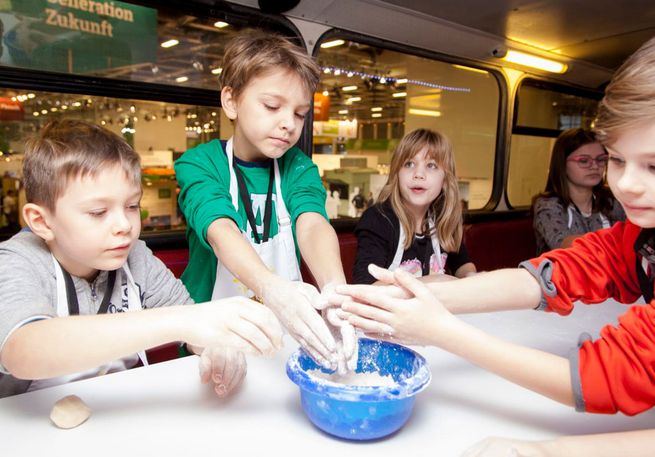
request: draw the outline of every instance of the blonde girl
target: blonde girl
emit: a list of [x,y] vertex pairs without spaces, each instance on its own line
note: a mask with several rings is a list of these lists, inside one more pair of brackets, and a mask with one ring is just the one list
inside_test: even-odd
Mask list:
[[462,241],[463,234],[461,205],[459,195],[452,146],[446,137],[439,133],[428,129],[417,129],[404,136],[393,153],[388,181],[381,191],[377,203],[364,212],[355,230],[358,241],[358,248],[352,279],[356,283],[372,283],[376,280],[368,273],[368,265],[373,264],[394,270],[399,268],[419,277],[433,277],[446,273],[460,278],[476,272],[475,266],[470,260]]

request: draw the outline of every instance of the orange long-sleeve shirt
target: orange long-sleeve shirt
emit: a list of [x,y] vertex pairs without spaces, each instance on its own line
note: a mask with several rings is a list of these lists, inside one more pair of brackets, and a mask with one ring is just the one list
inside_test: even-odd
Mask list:
[[[601,330],[599,339],[582,341],[577,352],[571,359],[572,377],[577,409],[595,413],[614,413],[620,411],[628,415],[634,415],[651,408],[655,403],[655,299],[646,305],[632,306],[620,317],[618,327],[608,325]],[[570,248],[554,250],[522,264],[542,281],[544,292],[543,309],[565,315],[571,312],[575,301],[592,304],[612,298],[622,303],[632,303],[642,295],[637,269],[641,268],[641,255],[635,251],[635,242],[642,229],[629,222],[619,222],[611,228],[590,233],[576,240]]]

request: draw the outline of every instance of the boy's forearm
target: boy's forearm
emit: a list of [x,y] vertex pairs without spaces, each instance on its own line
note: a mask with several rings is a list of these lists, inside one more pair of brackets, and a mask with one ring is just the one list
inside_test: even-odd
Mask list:
[[345,284],[346,281],[341,260],[339,244],[337,234],[329,223],[319,213],[303,213],[298,219],[296,225],[296,234],[301,254],[321,290],[327,283],[339,284]]
[[135,312],[95,315],[62,317],[32,322],[14,331],[6,342],[0,355],[3,366],[14,376],[23,379],[44,379],[82,371],[94,368],[137,352],[163,344],[184,339],[183,327],[187,310],[183,305]]
[[555,451],[547,455],[561,457],[575,457],[582,456],[605,457],[647,457],[653,455],[653,449],[655,449],[655,429],[645,430],[600,434],[596,435],[564,436],[553,440],[549,447]]
[[264,286],[277,276],[269,270],[247,240],[243,236],[236,224],[230,218],[221,218],[213,222],[208,228],[207,237],[209,243],[212,247],[217,258],[238,280],[260,297]]
[[502,269],[482,273],[455,281],[427,283],[428,288],[444,305],[452,313],[459,314],[506,310],[533,309],[539,305],[542,295],[541,286],[528,271],[523,269]]
[[480,330],[452,316],[449,320],[438,325],[433,332],[435,345],[467,360],[510,381],[571,407],[575,404],[571,381],[569,361],[559,356],[527,347],[508,342]]

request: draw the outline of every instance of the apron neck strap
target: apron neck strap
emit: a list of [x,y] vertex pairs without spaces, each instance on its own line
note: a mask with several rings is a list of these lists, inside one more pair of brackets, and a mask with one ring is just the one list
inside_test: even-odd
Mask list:
[[[68,314],[71,316],[80,314],[79,309],[79,304],[75,287],[73,280],[70,274],[58,262],[65,284],[68,308]],[[114,270],[108,272],[107,285],[100,308],[98,310],[97,314],[106,314],[108,310],[109,305],[116,278],[116,271]]]
[[259,243],[268,241],[270,233],[270,229],[272,213],[272,190],[274,179],[274,169],[273,164],[270,164],[269,169],[269,181],[265,203],[263,239],[261,241],[258,233],[254,213],[252,209],[252,204],[245,180],[235,161],[233,164],[234,171],[238,185],[239,194],[244,206],[248,221],[250,225],[256,242]]

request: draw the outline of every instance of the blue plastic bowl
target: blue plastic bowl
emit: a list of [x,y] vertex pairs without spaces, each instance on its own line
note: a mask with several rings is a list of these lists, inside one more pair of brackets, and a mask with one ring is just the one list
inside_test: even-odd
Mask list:
[[368,440],[380,438],[395,432],[405,424],[412,412],[416,394],[427,387],[431,379],[431,374],[424,358],[414,351],[401,345],[369,339],[360,339],[357,373],[376,372],[383,376],[391,375],[395,383],[391,386],[360,386],[339,384],[311,375],[308,371],[318,369],[327,373],[304,350],[300,349],[293,353],[288,360],[286,369],[288,377],[299,386],[303,410],[314,425],[331,435],[350,440]]

